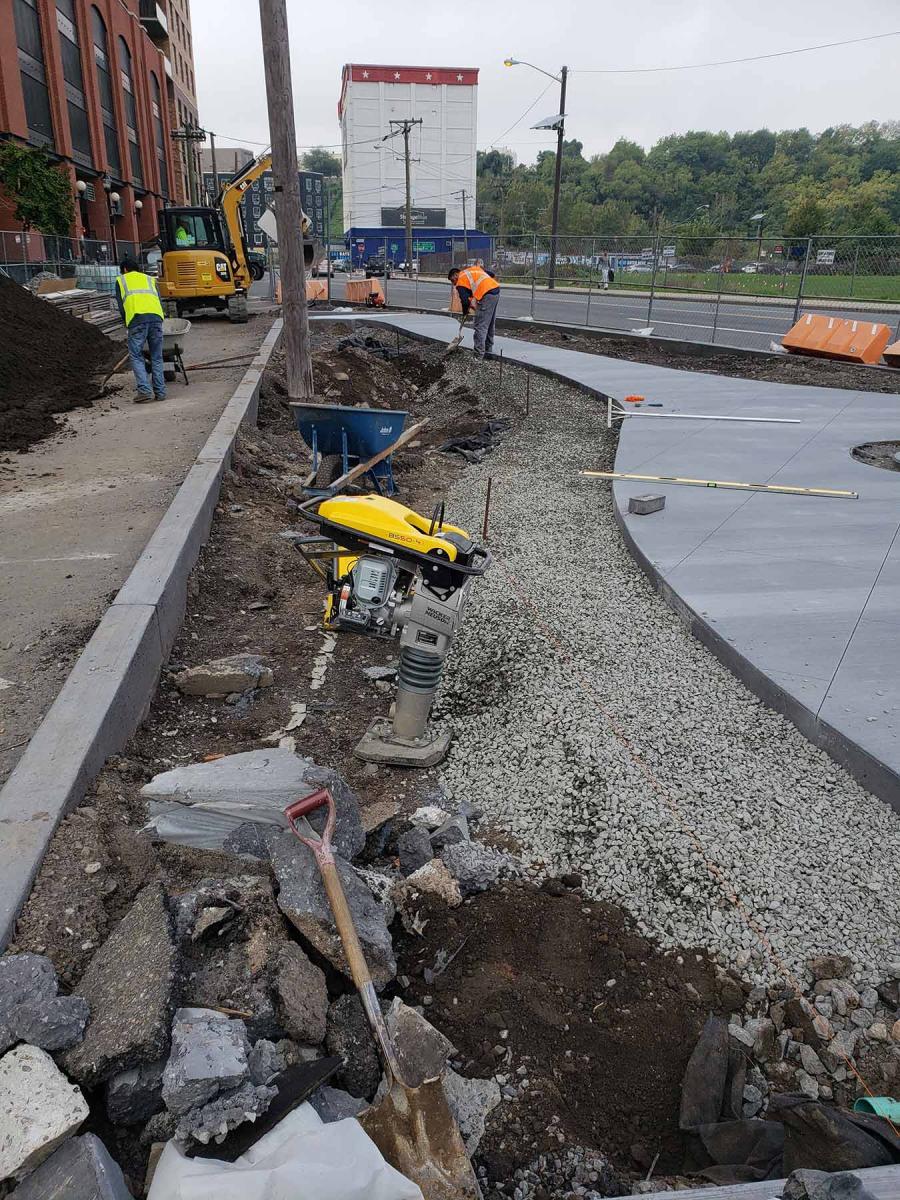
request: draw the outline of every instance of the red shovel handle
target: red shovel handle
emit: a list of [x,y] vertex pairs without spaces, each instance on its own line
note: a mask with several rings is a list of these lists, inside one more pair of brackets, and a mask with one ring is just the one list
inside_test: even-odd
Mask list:
[[[327,862],[332,861],[332,840],[336,819],[336,811],[333,796],[328,788],[320,788],[304,797],[292,802],[284,811],[290,829],[315,855],[318,860]],[[294,825],[297,820],[310,814],[323,806],[328,806],[328,815],[322,838],[312,838],[301,834]]]

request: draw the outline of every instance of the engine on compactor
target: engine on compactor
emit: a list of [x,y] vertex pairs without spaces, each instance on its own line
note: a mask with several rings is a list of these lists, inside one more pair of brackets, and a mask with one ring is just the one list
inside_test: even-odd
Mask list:
[[304,539],[298,546],[326,583],[325,627],[400,640],[397,696],[392,720],[375,719],[354,752],[366,760],[399,765],[433,765],[446,755],[451,735],[430,732],[427,719],[442,675],[444,661],[461,624],[473,579],[486,571],[491,556],[462,529],[444,522],[442,505],[429,519],[382,495],[338,496],[323,500],[308,517],[319,525],[322,536]]

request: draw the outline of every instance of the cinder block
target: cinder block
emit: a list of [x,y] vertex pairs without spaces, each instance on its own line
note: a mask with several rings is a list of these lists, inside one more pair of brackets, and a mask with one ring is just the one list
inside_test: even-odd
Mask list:
[[665,495],[643,494],[645,495],[629,497],[629,513],[637,515],[648,515],[662,510],[665,506]]

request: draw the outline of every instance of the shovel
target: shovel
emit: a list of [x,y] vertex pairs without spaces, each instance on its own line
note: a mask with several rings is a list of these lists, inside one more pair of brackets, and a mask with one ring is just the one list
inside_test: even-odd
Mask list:
[[459,332],[448,344],[441,356],[442,359],[446,358],[454,352],[459,346],[463,338],[464,328],[468,315],[467,314],[461,318]]
[[[357,1118],[389,1164],[417,1185],[426,1200],[479,1200],[481,1194],[456,1121],[450,1111],[440,1078],[425,1081],[418,1089],[406,1085],[386,1026],[334,860],[332,842],[336,816],[334,801],[329,790],[322,788],[289,805],[284,811],[291,831],[314,853],[351,973],[383,1063],[387,1087],[384,1097]],[[294,823],[326,804],[328,815],[322,838],[302,834]]]

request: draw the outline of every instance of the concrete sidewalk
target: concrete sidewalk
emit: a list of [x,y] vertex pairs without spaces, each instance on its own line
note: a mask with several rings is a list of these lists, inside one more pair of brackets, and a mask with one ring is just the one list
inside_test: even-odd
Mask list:
[[[0,461],[0,783],[7,777],[111,599],[129,573],[247,367],[234,365],[190,374],[190,387],[179,380],[169,384],[165,403],[134,406],[131,371],[112,380],[122,386],[116,395],[88,409],[75,411],[65,418],[60,432],[24,453],[10,454]],[[235,326],[219,318],[195,318],[186,353],[187,364],[256,352],[275,318],[259,313],[245,326]]]

